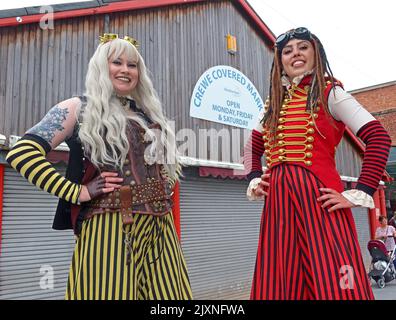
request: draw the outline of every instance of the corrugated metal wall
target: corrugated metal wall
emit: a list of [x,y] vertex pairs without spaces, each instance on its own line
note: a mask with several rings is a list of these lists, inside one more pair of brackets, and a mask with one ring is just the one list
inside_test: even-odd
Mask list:
[[340,174],[341,175],[353,177],[359,177],[363,160],[359,152],[356,147],[352,144],[351,140],[344,135],[344,136],[337,148],[336,155],[336,163],[337,169]]
[[368,210],[367,208],[355,207],[357,208],[352,208],[352,211],[357,231],[359,243],[363,258],[363,259],[367,272],[371,262],[371,258],[367,248],[367,244],[370,240],[370,228]]
[[[42,191],[29,183],[10,167],[5,167],[4,188],[1,253],[0,258],[0,299],[63,299],[65,294],[67,277],[74,247],[74,236],[71,230],[65,231],[58,231],[52,230],[52,222],[57,202],[57,198]],[[64,168],[57,167],[62,172]]]
[[[0,114],[5,114],[0,119],[0,133],[7,135],[22,135],[26,130],[39,121],[54,104],[75,94],[81,94],[84,88],[85,75],[89,59],[98,43],[98,37],[104,32],[112,32],[135,37],[141,42],[140,50],[152,74],[155,86],[164,104],[168,117],[176,121],[176,129],[189,128],[198,133],[198,129],[209,128],[231,130],[232,127],[189,117],[190,96],[197,80],[204,71],[215,65],[227,65],[237,68],[251,80],[265,99],[267,92],[272,52],[230,1],[210,1],[202,3],[164,7],[158,9],[142,10],[61,20],[54,21],[54,30],[43,30],[36,24],[0,28],[0,61],[2,68],[0,75]],[[238,53],[234,56],[226,52],[226,33],[237,35]],[[234,149],[237,144],[240,155],[244,138],[240,135],[241,143],[234,143]],[[244,130],[234,128],[240,133]]]
[[[195,299],[248,299],[250,292],[258,241],[261,212],[263,206],[261,202],[247,202],[244,192],[247,187],[246,181],[227,180],[211,178],[199,178],[189,176],[181,182],[181,215],[182,245],[186,260],[193,292]],[[367,208],[353,208],[352,210],[363,260],[367,270],[371,261],[367,246],[370,236]]]
[[47,111],[57,102],[65,99],[76,93],[81,92],[83,88],[84,77],[89,59],[93,52],[95,44],[94,30],[98,30],[101,19],[88,17],[56,22],[53,30],[41,30],[38,24],[30,24],[7,28],[0,28],[0,58],[2,69],[0,76],[0,96],[3,101],[0,105],[4,108],[5,117],[0,119],[0,131],[7,136],[11,134],[21,135],[27,129],[40,120]]
[[181,241],[186,260],[192,287],[193,294],[195,299],[249,299],[257,249],[261,214],[263,203],[259,201],[255,202],[248,201],[245,194],[248,182],[236,180],[208,178],[198,178],[189,176],[181,182],[180,191],[181,221]]

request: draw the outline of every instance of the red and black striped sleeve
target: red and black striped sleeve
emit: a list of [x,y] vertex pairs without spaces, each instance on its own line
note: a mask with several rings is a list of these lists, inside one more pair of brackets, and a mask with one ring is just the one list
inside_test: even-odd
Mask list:
[[356,188],[363,191],[371,196],[374,194],[377,189],[382,176],[384,173],[391,145],[391,138],[387,132],[377,119],[367,123],[358,130],[357,135],[366,145],[361,172]]
[[249,181],[254,178],[259,177],[263,174],[262,167],[261,159],[264,152],[263,133],[256,130],[253,130],[244,148],[244,152],[243,161],[247,175]]

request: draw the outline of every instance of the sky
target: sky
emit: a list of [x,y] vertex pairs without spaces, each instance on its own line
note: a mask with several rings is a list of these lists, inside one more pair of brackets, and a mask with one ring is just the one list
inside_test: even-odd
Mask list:
[[342,82],[346,90],[352,90],[375,85],[391,81],[396,81],[396,39],[395,35],[396,29],[396,1],[392,0],[298,0],[247,0],[266,24],[276,36],[292,28],[303,26],[306,27],[320,39],[325,49],[334,76]]
[[[307,0],[247,0],[273,33],[277,36],[285,31],[295,27],[304,26],[308,28],[319,37],[325,48],[331,68],[335,77],[339,79],[344,85],[346,90],[352,90],[380,84],[391,81],[396,81],[396,0]],[[0,10],[5,9],[70,2],[79,2],[82,0],[17,0],[15,1],[1,1]]]

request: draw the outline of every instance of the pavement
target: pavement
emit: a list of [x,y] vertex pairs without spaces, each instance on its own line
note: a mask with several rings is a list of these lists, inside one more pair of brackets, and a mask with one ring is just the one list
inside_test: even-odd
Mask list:
[[381,289],[380,289],[374,281],[371,282],[374,295],[376,300],[396,300],[396,279],[387,283],[386,284],[385,288]]

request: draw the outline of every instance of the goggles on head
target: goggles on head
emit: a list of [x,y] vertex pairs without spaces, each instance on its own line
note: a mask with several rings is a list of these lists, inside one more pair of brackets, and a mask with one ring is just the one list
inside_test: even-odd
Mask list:
[[278,49],[281,52],[286,44],[292,39],[297,38],[295,39],[307,40],[309,40],[308,41],[313,39],[311,33],[307,28],[303,27],[298,27],[298,28],[290,30],[280,35],[276,38],[275,45]]

